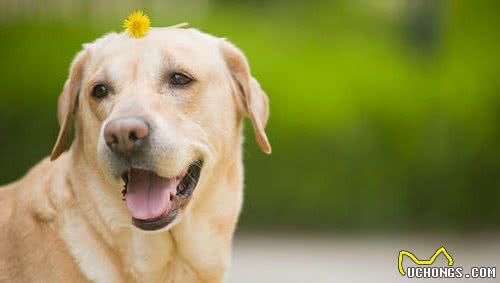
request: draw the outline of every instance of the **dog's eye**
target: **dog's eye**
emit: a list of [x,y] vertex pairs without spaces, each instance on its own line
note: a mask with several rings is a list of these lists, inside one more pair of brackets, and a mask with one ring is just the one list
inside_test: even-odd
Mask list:
[[171,84],[177,86],[181,86],[186,85],[193,81],[194,80],[190,77],[182,73],[176,72],[171,74],[169,79]]
[[92,96],[96,98],[103,98],[107,96],[109,92],[108,88],[106,85],[102,84],[99,84],[95,86],[94,87],[92,90]]

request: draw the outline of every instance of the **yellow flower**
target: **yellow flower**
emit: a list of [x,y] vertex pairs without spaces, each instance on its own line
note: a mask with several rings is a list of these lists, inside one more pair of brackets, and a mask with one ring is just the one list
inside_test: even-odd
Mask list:
[[133,36],[134,37],[139,38],[143,36],[148,32],[150,25],[150,21],[147,15],[145,15],[142,11],[138,10],[129,15],[125,20],[123,24],[123,28],[125,28],[129,35]]

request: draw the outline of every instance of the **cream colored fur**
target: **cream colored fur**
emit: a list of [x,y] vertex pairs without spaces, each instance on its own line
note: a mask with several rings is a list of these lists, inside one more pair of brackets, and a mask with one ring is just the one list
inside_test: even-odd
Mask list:
[[[61,130],[50,160],[45,159],[33,168],[24,178],[0,189],[0,282],[221,282],[229,266],[232,236],[242,203],[243,168],[242,163],[242,117],[250,117],[259,146],[268,154],[271,149],[264,130],[268,117],[268,99],[256,80],[252,78],[244,55],[229,42],[191,29],[167,28],[154,28],[144,38],[134,39],[125,34],[109,34],[84,47],[73,62],[68,80],[60,97],[58,114]],[[143,231],[133,226],[121,194],[124,182],[113,174],[102,132],[103,126],[112,119],[123,116],[141,116],[153,121],[155,127],[152,137],[157,174],[168,177],[177,175],[196,158],[202,157],[205,162],[199,182],[188,205],[182,208],[176,220],[164,229],[152,232]],[[189,72],[196,80],[189,88],[173,90],[166,85],[166,75],[174,69]],[[90,94],[92,85],[100,81],[112,82],[113,92],[106,100],[96,101]],[[70,132],[74,124],[76,129],[75,139],[72,143]]]

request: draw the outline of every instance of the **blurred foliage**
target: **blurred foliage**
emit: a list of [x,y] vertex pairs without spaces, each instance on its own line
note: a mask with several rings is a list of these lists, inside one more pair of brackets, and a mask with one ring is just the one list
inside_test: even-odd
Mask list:
[[[500,229],[500,173],[500,47],[498,1],[398,1],[361,1],[265,1],[211,2],[202,13],[192,13],[188,8],[178,12],[160,10],[148,11],[148,0],[142,5],[156,26],[169,25],[186,20],[202,30],[230,39],[245,51],[252,66],[252,71],[271,98],[271,119],[268,126],[268,133],[273,146],[273,154],[269,157],[259,152],[248,126],[245,153],[246,175],[246,199],[241,221],[242,228],[369,230],[418,229]],[[91,6],[74,17],[45,19],[41,16],[0,22],[0,57],[2,64],[0,71],[0,143],[0,184],[20,177],[30,166],[49,153],[57,133],[56,99],[66,77],[69,64],[83,42],[89,42],[111,30],[118,30],[126,14],[100,12],[100,16],[87,18]]]

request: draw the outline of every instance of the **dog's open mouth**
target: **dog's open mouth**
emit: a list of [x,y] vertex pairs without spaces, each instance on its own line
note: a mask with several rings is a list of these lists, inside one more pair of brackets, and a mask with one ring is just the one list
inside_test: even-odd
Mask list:
[[163,228],[172,222],[177,215],[178,210],[189,198],[193,192],[199,179],[203,162],[199,160],[192,163],[186,170],[176,177],[169,178],[158,176],[155,172],[141,169],[132,168],[122,175],[125,184],[125,188],[123,192],[128,210],[132,217],[132,223],[138,228],[149,231]]

